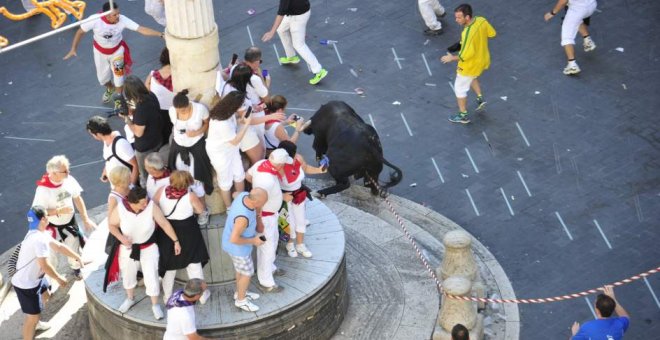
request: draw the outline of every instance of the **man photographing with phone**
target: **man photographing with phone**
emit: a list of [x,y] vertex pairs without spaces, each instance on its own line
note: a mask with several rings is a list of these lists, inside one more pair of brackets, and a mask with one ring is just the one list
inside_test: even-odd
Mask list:
[[268,199],[268,195],[266,191],[259,188],[255,188],[249,194],[246,192],[238,193],[234,199],[230,209],[229,209],[222,237],[222,248],[231,257],[236,274],[236,291],[234,295],[235,306],[247,312],[255,312],[259,310],[259,307],[250,301],[260,298],[258,294],[247,291],[250,279],[254,272],[254,266],[251,255],[253,246],[260,246],[264,244],[265,240],[264,236],[257,237],[256,227],[257,223],[257,209],[261,209]]

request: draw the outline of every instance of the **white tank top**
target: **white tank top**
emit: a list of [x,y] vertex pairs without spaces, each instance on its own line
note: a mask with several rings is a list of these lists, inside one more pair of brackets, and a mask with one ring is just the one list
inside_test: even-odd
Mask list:
[[159,202],[159,206],[164,214],[168,220],[184,220],[192,216],[194,212],[192,204],[190,198],[190,193],[185,194],[180,200],[167,198],[165,192],[163,191],[160,198]]
[[154,177],[150,175],[149,174],[147,181],[146,187],[147,195],[150,199],[155,195],[159,188],[170,185],[170,176],[159,179],[154,179]]
[[[302,168],[302,164],[297,161],[299,160],[294,160],[294,164],[290,165],[286,164],[284,168],[285,176],[280,177],[280,186],[283,191],[294,191],[300,189],[305,176]],[[289,178],[293,178],[290,183]]]
[[175,94],[157,81],[153,75],[154,71],[152,70],[150,73],[151,76],[150,81],[150,90],[155,94],[158,99],[161,110],[169,110],[170,107],[172,107]]
[[275,132],[276,132],[277,127],[279,127],[281,123],[280,122],[276,122],[271,124],[269,128],[265,130],[264,136],[265,140],[265,144],[266,149],[273,150],[277,148],[280,142],[280,141],[276,136]]
[[137,244],[146,242],[152,235],[155,229],[155,222],[153,218],[153,201],[150,200],[145,209],[141,212],[137,214],[130,212],[121,201],[118,205],[118,210],[120,221],[120,227],[122,234],[130,237],[132,243]]

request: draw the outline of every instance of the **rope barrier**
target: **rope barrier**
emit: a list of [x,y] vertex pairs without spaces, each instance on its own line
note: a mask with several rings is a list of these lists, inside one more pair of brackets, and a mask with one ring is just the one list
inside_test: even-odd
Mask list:
[[[577,298],[597,293],[603,290],[602,287],[591,289],[576,293],[552,297],[540,298],[514,299],[494,298],[484,298],[468,296],[462,296],[452,295],[445,292],[439,279],[425,257],[420,250],[417,243],[409,232],[398,213],[386,195],[381,195],[388,206],[390,211],[394,216],[399,224],[405,235],[412,245],[418,257],[435,282],[441,294],[449,298],[454,299],[468,301],[490,303],[504,303],[527,304],[533,304],[555,302]],[[658,267],[647,271],[613,283],[610,285],[617,286],[621,286],[641,279],[660,272],[660,267]],[[367,174],[365,174],[374,185],[382,194],[384,191],[377,182]]]

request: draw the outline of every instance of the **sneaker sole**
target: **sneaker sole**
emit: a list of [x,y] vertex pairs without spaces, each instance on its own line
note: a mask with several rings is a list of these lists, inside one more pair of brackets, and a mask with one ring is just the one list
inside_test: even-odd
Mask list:
[[452,120],[450,117],[448,120],[453,123],[467,124],[471,122],[469,119],[465,120]]
[[279,61],[281,65],[300,64],[298,63],[300,63],[300,59],[299,59],[295,61],[288,61],[284,62],[280,60],[281,61]]
[[476,111],[480,112],[484,110],[487,103],[488,102],[484,102],[480,104],[479,104],[475,110]]
[[251,310],[248,308],[244,308],[240,306],[236,306],[235,304],[235,307],[243,311],[248,312],[255,312],[259,310],[259,308],[255,309],[256,310]]
[[312,85],[316,85],[322,81],[328,74],[327,70],[326,73],[319,78],[318,80],[314,80],[315,78],[309,81],[310,84]]
[[576,71],[564,71],[563,74],[566,75],[576,75],[580,73],[582,71],[578,70]]

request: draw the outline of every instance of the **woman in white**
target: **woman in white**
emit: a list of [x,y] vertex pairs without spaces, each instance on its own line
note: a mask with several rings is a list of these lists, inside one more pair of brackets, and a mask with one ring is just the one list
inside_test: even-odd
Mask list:
[[159,70],[151,70],[145,81],[145,85],[151,92],[155,94],[158,99],[161,110],[168,110],[172,105],[173,99],[175,95],[173,91],[171,69],[169,57],[169,52],[166,46],[162,51],[159,59],[161,66]]
[[[269,155],[271,151],[277,148],[280,142],[285,141],[290,141],[295,144],[300,136],[300,132],[304,130],[310,123],[304,124],[302,117],[292,114],[285,121],[271,120],[272,119],[266,120],[264,137],[266,145],[266,154]],[[267,104],[266,112],[268,110],[267,118],[274,114],[280,114],[285,115],[284,111],[287,105],[287,101],[286,98],[280,95],[274,95]],[[292,136],[289,135],[284,126],[295,124],[295,130]]]
[[[172,293],[175,278],[177,270],[185,268],[190,279],[195,278],[204,279],[202,267],[208,262],[209,256],[200,228],[194,215],[202,212],[205,208],[201,200],[189,189],[194,181],[190,173],[183,171],[173,171],[170,176],[170,185],[160,188],[155,195],[154,198],[179,237],[179,241],[183,250],[181,254],[174,256],[165,249],[171,249],[172,241],[167,237],[158,237],[159,249],[164,249],[160,254],[159,273],[162,277],[163,299],[166,303]],[[205,290],[200,299],[200,303],[204,304],[210,296],[210,290]]]
[[158,303],[158,297],[160,293],[158,274],[159,249],[155,241],[156,222],[174,244],[173,251],[175,255],[181,254],[181,248],[176,234],[170,223],[163,215],[159,207],[147,198],[145,189],[138,187],[131,189],[126,199],[121,202],[108,218],[108,229],[120,242],[118,253],[118,262],[124,287],[127,297],[117,310],[124,315],[135,303],[135,288],[137,284],[137,272],[141,269],[144,279],[146,293],[151,299],[153,316],[158,320],[164,317],[163,311]]
[[168,168],[172,170],[181,170],[188,171],[195,179],[203,184],[205,194],[209,195],[213,192],[212,167],[206,151],[204,134],[208,131],[209,121],[209,113],[207,109],[203,104],[191,102],[187,96],[189,90],[183,90],[174,97],[173,106],[169,110],[169,116],[173,126],[173,142],[170,148],[170,152],[168,162]]
[[[216,173],[218,183],[221,190],[221,195],[226,207],[231,207],[231,197],[230,192],[233,184],[237,192],[244,192],[244,184],[245,174],[238,146],[245,135],[251,121],[251,116],[245,118],[246,109],[244,105],[245,98],[245,94],[237,91],[233,91],[226,94],[210,111],[210,119],[208,135],[206,142],[206,150],[214,169]],[[237,119],[243,120],[243,125],[237,133]]]
[[[269,119],[283,119],[283,115],[279,116],[275,116],[268,118],[263,115],[255,115],[251,121],[250,126],[240,144],[240,149],[248,156],[251,165],[265,158],[265,149],[260,137],[257,126],[264,123]],[[229,80],[221,86],[218,92],[221,98],[228,93],[235,91],[246,93],[244,104],[245,107],[251,107],[250,110],[259,111],[263,110],[255,109],[256,105],[253,106],[253,101],[247,97],[247,88],[251,85],[252,69],[244,64],[239,64],[231,70]]]
[[[293,164],[285,164],[280,173],[280,186],[283,192],[291,193],[293,198],[287,205],[290,239],[286,246],[287,252],[290,257],[295,257],[299,254],[308,259],[313,254],[309,251],[304,243],[304,237],[306,230],[306,225],[305,204],[310,191],[303,183],[306,174],[321,174],[326,172],[326,169],[319,167],[314,167],[307,164],[302,156],[298,154],[296,145],[290,141],[283,141],[277,147],[286,150],[287,154],[294,159]],[[296,243],[294,247],[294,239]]]

